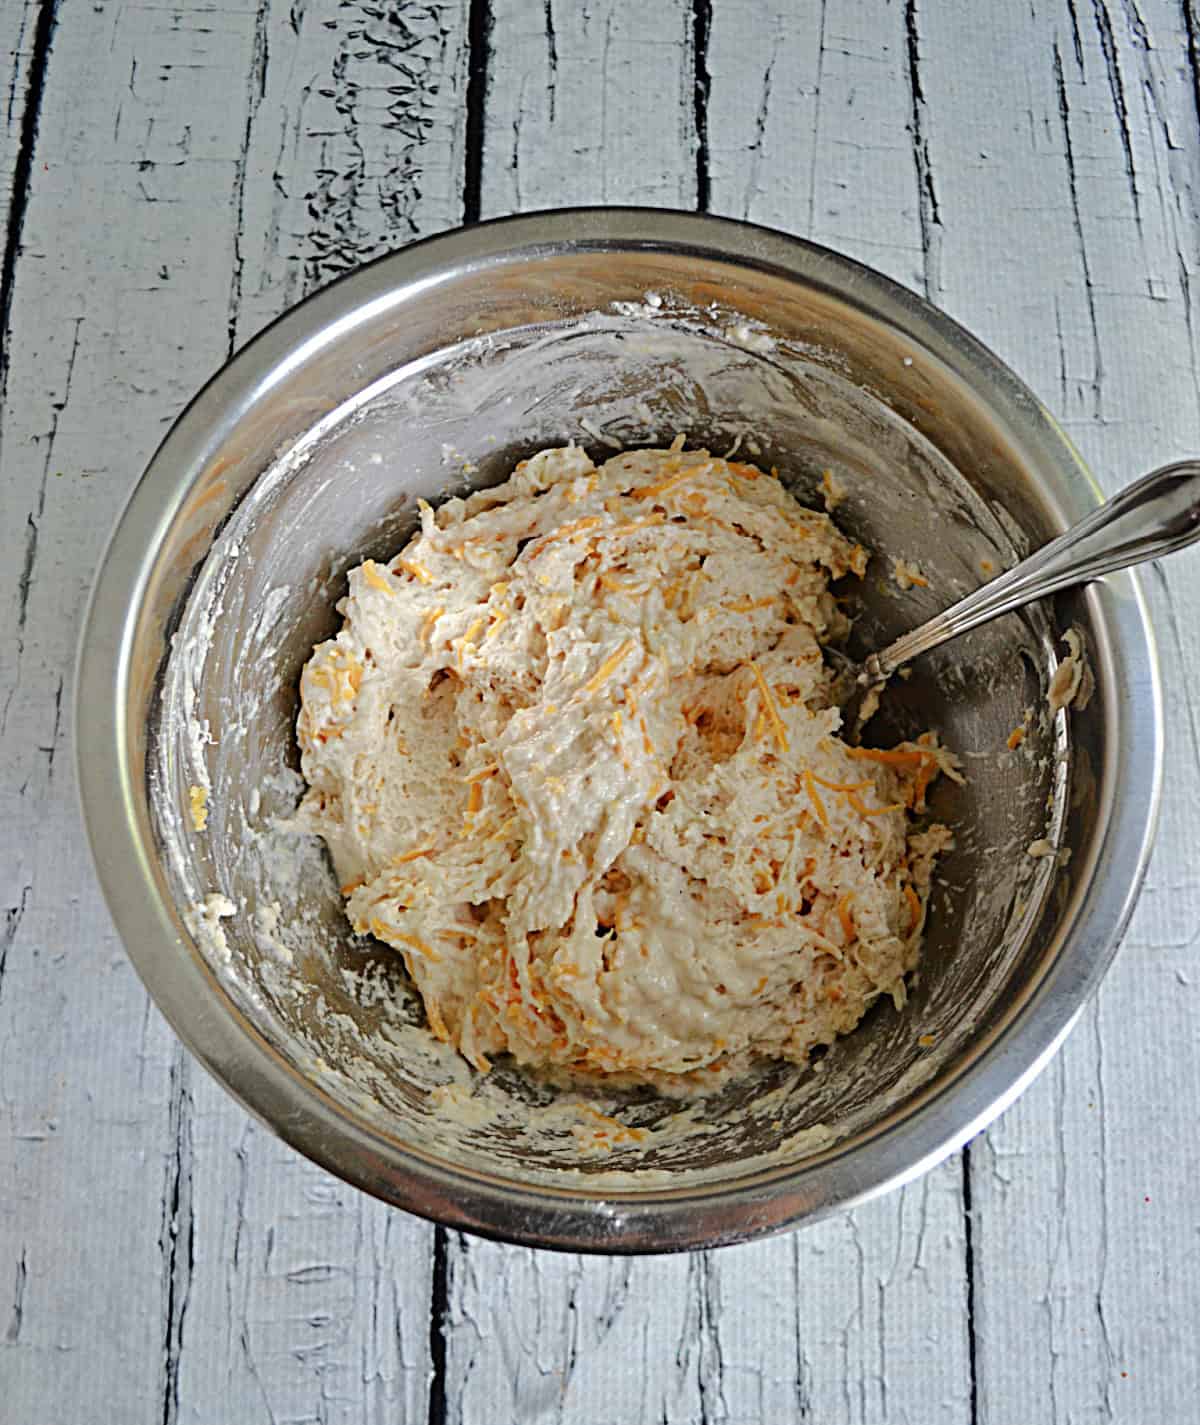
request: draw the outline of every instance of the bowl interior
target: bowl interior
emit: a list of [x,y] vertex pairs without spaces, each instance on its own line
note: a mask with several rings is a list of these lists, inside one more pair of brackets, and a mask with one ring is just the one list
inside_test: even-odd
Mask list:
[[[925,659],[888,697],[867,741],[937,728],[964,760],[967,786],[938,785],[932,814],[955,828],[958,845],[941,863],[921,968],[904,1011],[882,1002],[808,1072],[773,1064],[707,1098],[685,1104],[638,1091],[594,1103],[650,1133],[607,1148],[589,1141],[578,1094],[555,1090],[501,1064],[481,1079],[431,1037],[398,958],[384,946],[352,938],[323,848],[282,828],[301,792],[294,732],[299,672],[314,643],[333,633],[349,567],[398,550],[415,524],[416,504],[501,480],[520,457],[574,439],[600,460],[614,448],[686,442],[774,467],[803,502],[820,507],[820,475],[829,469],[848,493],[835,518],[875,553],[866,580],[844,589],[858,611],[854,644],[862,651],[915,625],[1058,531],[1062,521],[1021,438],[944,357],[854,299],[768,268],[634,249],[527,254],[496,272],[464,268],[373,310],[232,410],[165,531],[138,629],[148,806],[160,859],[154,870],[183,919],[215,893],[229,898],[234,913],[199,922],[188,952],[204,957],[229,1001],[291,1066],[396,1150],[493,1181],[548,1185],[572,1194],[669,1193],[750,1178],[848,1149],[899,1120],[918,1089],[957,1073],[986,1032],[1026,997],[1042,972],[1071,884],[1058,859],[1025,854],[1036,839],[1074,846],[1078,867],[1095,832],[1097,788],[1091,769],[1103,764],[1103,695],[1068,724],[1045,709],[1058,632],[1073,622],[1089,644],[1098,636],[1083,597],[1009,617]],[[889,575],[893,555],[918,562],[930,586],[903,592]],[[207,828],[197,832],[189,814],[189,789],[211,786]],[[1014,752],[1005,741],[1031,708],[1028,737]]]

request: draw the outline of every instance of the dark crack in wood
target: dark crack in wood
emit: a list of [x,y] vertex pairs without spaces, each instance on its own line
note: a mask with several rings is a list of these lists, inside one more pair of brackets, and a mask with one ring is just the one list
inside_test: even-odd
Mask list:
[[449,1246],[447,1229],[439,1225],[434,1230],[429,1329],[430,1379],[428,1397],[427,1425],[445,1425],[447,1418],[447,1353],[446,1330],[449,1305]]
[[1200,21],[1198,21],[1194,0],[1182,0],[1182,13],[1186,42],[1187,57],[1190,72],[1192,96],[1198,125],[1200,125]]
[[228,308],[227,351],[231,356],[237,345],[237,329],[241,306],[245,259],[243,248],[245,221],[245,194],[248,162],[255,120],[266,91],[269,55],[268,28],[271,0],[259,0],[256,16],[250,66],[247,77],[246,114],[241,150],[237,160],[232,200],[234,213],[233,240],[233,260]]
[[976,1272],[972,1194],[972,1162],[970,1144],[961,1149],[962,1203],[964,1229],[964,1263],[969,1401],[969,1425],[979,1425],[979,1398],[976,1305]]
[[1092,416],[1098,421],[1102,419],[1102,395],[1103,367],[1094,284],[1083,228],[1078,185],[1078,177],[1071,133],[1070,110],[1060,48],[1055,44],[1053,52],[1053,64],[1063,140],[1073,226],[1078,247],[1093,347],[1093,374],[1090,384],[1093,400]]
[[18,904],[5,910],[4,927],[0,935],[0,999],[3,995],[4,979],[8,957],[27,909],[32,890],[32,885],[26,884],[22,889]]
[[1093,0],[1093,11],[1124,157],[1124,166],[1132,201],[1136,226],[1141,230],[1142,221],[1129,115],[1116,41],[1110,17],[1103,0]]
[[471,0],[468,24],[468,67],[463,198],[463,222],[472,223],[480,221],[482,207],[482,179],[486,132],[486,108],[489,83],[491,40],[493,21],[490,0]]
[[24,1317],[24,1300],[28,1275],[26,1253],[23,1248],[16,1267],[11,1317],[3,1339],[5,1344],[14,1345],[19,1341]]
[[194,1263],[192,1100],[190,1090],[190,1063],[181,1044],[174,1047],[170,1076],[169,1103],[169,1148],[163,1194],[163,1214],[159,1236],[164,1288],[163,1323],[163,1362],[160,1418],[163,1425],[176,1425],[180,1418],[179,1381],[185,1319],[189,1303]]
[[922,277],[925,297],[934,301],[940,288],[941,216],[929,147],[927,105],[921,78],[920,42],[916,0],[906,0],[904,16],[905,24],[907,71],[910,102],[908,129],[911,140],[916,177],[922,254]]
[[711,87],[711,75],[709,69],[709,53],[713,16],[711,0],[692,0],[691,20],[692,96],[696,157],[695,188],[695,204],[697,212],[709,212],[711,188],[709,140],[708,129],[708,106]]
[[13,174],[12,192],[5,235],[3,257],[0,263],[0,443],[3,436],[2,425],[10,362],[10,328],[17,267],[31,187],[34,158],[49,62],[58,19],[58,0],[42,0],[37,16]]

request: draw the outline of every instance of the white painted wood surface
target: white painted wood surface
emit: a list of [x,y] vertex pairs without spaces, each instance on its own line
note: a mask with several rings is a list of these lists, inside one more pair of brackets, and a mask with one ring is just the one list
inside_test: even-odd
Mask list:
[[0,602],[8,631],[0,662],[0,1417],[7,1421],[282,1421],[847,1422],[1195,1421],[1200,1393],[1200,1212],[1195,1191],[1195,1105],[1200,1095],[1200,820],[1200,560],[1185,554],[1149,577],[1168,685],[1170,773],[1159,846],[1135,923],[1097,1002],[1050,1071],[971,1149],[905,1191],[788,1238],[689,1258],[613,1262],[534,1253],[450,1235],[368,1201],[299,1159],[244,1116],[182,1053],[139,988],[95,891],[75,812],[68,710],[74,637],[106,530],[163,429],[229,350],[305,292],[372,254],[470,218],[571,202],[629,201],[706,207],[815,237],[927,293],[1008,359],[1060,417],[1107,488],[1200,443],[1200,131],[1196,64],[1200,23],[1187,0],[1035,0],[1023,6],[770,0],[543,0],[127,4],[114,0],[14,0],[0,7],[0,199],[6,206],[0,444]]

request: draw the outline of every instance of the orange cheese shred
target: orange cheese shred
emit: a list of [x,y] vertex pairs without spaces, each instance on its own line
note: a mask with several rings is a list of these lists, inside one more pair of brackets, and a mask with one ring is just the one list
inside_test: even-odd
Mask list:
[[910,914],[909,934],[914,933],[920,924],[922,913],[921,902],[914,888],[909,884],[905,884],[903,889]]
[[420,642],[426,645],[430,641],[434,627],[444,611],[443,606],[438,606],[427,613],[422,623],[419,635]]
[[846,749],[847,755],[856,760],[868,760],[887,765],[914,765],[935,759],[932,752],[914,749],[906,749],[900,748],[891,750],[854,747]]
[[362,566],[363,575],[368,585],[382,591],[390,597],[394,596],[394,590],[382,574],[378,565],[372,560],[365,560]]
[[810,770],[806,768],[804,774],[805,785],[807,794],[822,827],[827,831],[829,830],[829,822],[824,804],[817,790],[814,778]]
[[649,485],[632,488],[629,493],[632,498],[643,499],[660,495],[708,471],[710,467],[706,464],[698,464],[689,467],[683,471]]
[[457,659],[458,666],[461,670],[463,664],[463,657],[466,649],[472,645],[484,623],[483,617],[478,617],[471,623],[466,632],[457,642],[458,646]]
[[[382,934],[378,929],[374,931],[379,938],[388,939],[399,942],[416,951],[434,963],[441,963],[441,956],[427,945],[416,937],[385,927]],[[372,929],[380,923],[373,920]]]
[[627,639],[609,657],[605,659],[597,670],[585,685],[585,690],[590,693],[596,692],[603,684],[617,669],[635,645],[635,639]]
[[813,780],[820,785],[834,792],[843,793],[858,792],[872,785],[869,780],[860,781],[855,783],[837,783],[829,781],[814,773],[812,773]]
[[400,558],[395,562],[405,571],[423,583],[430,585],[433,581],[433,575],[422,565],[415,561],[405,558]]
[[902,801],[873,808],[867,807],[860,799],[855,792],[847,792],[846,798],[851,807],[861,816],[870,818],[905,809],[905,805]]
[[538,541],[539,550],[552,542],[564,538],[569,539],[578,534],[599,526],[603,522],[599,516],[589,516],[569,523],[542,536]]
[[837,906],[837,912],[846,943],[849,943],[855,939],[857,934],[856,927],[852,912],[854,897],[853,892],[848,892],[839,899]]
[[424,1002],[425,1011],[431,1030],[441,1042],[450,1043],[451,1037],[436,1001],[430,996],[426,996]]
[[435,849],[432,844],[427,846],[419,847],[391,858],[391,864],[399,866],[408,863],[430,854]]
[[774,698],[757,662],[752,659],[749,664],[757,682],[762,696],[764,706],[771,723],[776,739],[781,751],[785,753],[790,749],[784,725],[778,711]]
[[936,762],[930,761],[923,764],[919,770],[914,781],[912,791],[912,805],[917,810],[922,812],[925,808],[925,797],[928,786],[936,774],[937,768]]

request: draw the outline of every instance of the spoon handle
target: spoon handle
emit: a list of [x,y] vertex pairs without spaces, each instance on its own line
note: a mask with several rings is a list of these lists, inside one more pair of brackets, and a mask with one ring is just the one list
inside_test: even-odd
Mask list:
[[1131,484],[1062,535],[932,619],[864,661],[865,681],[884,680],[913,658],[996,617],[1071,586],[1177,551],[1200,539],[1200,460],[1185,460],[1162,467]]

